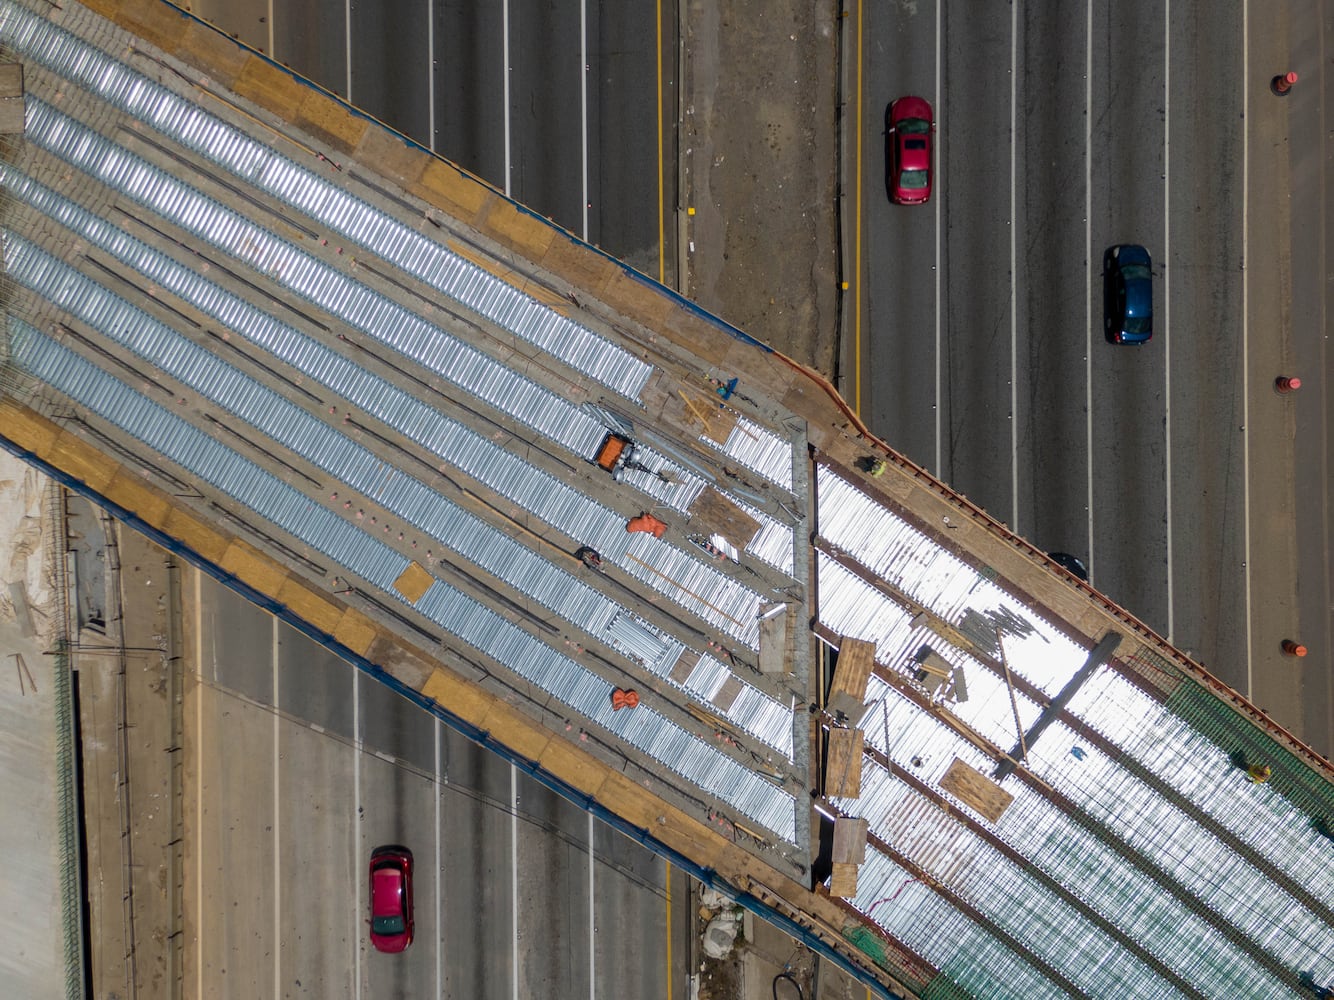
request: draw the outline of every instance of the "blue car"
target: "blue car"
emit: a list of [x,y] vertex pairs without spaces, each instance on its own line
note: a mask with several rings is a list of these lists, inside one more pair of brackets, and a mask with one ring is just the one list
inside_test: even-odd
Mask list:
[[1109,247],[1104,256],[1105,296],[1105,327],[1108,340],[1122,344],[1144,344],[1151,338],[1153,330],[1152,262],[1148,251],[1142,246],[1131,244]]

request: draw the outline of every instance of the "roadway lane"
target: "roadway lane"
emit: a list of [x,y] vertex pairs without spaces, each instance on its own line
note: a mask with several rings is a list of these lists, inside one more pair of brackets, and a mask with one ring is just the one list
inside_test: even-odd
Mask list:
[[[886,135],[888,105],[900,96],[914,95],[926,98],[941,115],[936,82],[936,4],[924,4],[913,13],[897,6],[866,9],[863,30],[865,75],[861,124],[863,152],[861,195],[864,207],[864,252],[861,287],[866,289],[861,361],[860,400],[854,399],[876,429],[913,460],[936,472],[939,455],[937,343],[939,317],[936,237],[942,201],[938,195],[925,206],[897,206],[888,201]],[[944,163],[949,122],[938,122],[936,163]]]
[[[664,961],[626,962],[623,955],[685,954],[684,945],[667,943],[666,866],[653,855],[408,702],[208,578],[190,575],[186,587],[193,657],[201,667],[187,710],[187,774],[199,776],[187,794],[187,914],[193,947],[187,979],[202,994],[230,997],[297,995],[356,997],[454,995],[505,1000],[516,995],[662,997],[671,973]],[[366,862],[373,847],[403,843],[416,857],[416,942],[404,956],[383,956],[372,949],[366,934]]]
[[[1094,337],[1091,368],[1092,543],[1089,566],[1095,585],[1160,631],[1166,631],[1168,599],[1167,415],[1166,362],[1174,332],[1156,315],[1153,341],[1141,346],[1116,346]],[[1093,14],[1091,189],[1092,279],[1097,285],[1097,320],[1102,318],[1102,258],[1107,247],[1127,243],[1144,244],[1154,259],[1155,306],[1162,307],[1164,287],[1161,277],[1166,238],[1164,186],[1165,141],[1164,120],[1165,95],[1163,23],[1152,15],[1158,4],[1111,4],[1095,7]]]
[[1239,154],[1245,144],[1241,10],[1225,5],[1218,8],[1172,7],[1169,102],[1168,219],[1170,242],[1158,259],[1165,265],[1159,287],[1166,338],[1161,345],[1169,358],[1171,543],[1171,601],[1165,634],[1177,645],[1192,652],[1227,684],[1247,692],[1247,609],[1242,582],[1246,574],[1245,375],[1243,272],[1244,195]]
[[675,169],[665,170],[659,150],[675,151],[677,5],[559,4],[546,0],[511,0],[505,5],[411,0],[393,4],[348,4],[343,0],[276,0],[269,18],[266,0],[196,0],[193,12],[353,103],[414,140],[467,169],[559,225],[658,278],[676,250],[662,247],[675,234],[662,212],[676,204]]
[[1012,516],[1012,432],[1011,365],[1013,337],[1014,270],[1011,194],[1012,159],[1011,122],[1012,7],[1008,5],[946,5],[943,21],[944,90],[938,114],[948,132],[948,156],[936,165],[942,201],[944,310],[942,413],[942,457],[939,473],[945,481],[1005,522]]
[[1040,547],[1087,556],[1089,541],[1088,435],[1089,351],[1102,345],[1101,334],[1091,343],[1102,305],[1096,263],[1090,265],[1087,224],[1086,88],[1088,57],[1086,10],[1079,4],[1045,4],[1021,3],[1016,159],[1016,286],[1018,290],[1015,355],[1016,413],[1014,528]]

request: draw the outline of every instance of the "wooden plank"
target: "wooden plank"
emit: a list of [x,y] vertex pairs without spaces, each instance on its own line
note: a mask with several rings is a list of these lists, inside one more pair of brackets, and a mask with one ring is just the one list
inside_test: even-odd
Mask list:
[[855,798],[860,797],[860,781],[864,740],[864,735],[861,730],[836,728],[830,730],[825,775],[825,792],[828,797]]
[[692,529],[721,535],[737,549],[744,550],[754,538],[760,527],[759,522],[717,491],[711,488],[702,491],[688,509]]
[[828,703],[829,711],[842,713],[856,724],[865,713],[865,696],[869,677],[874,665],[875,643],[843,636],[840,642]]
[[956,757],[940,782],[940,786],[993,822],[997,822],[1013,800],[1013,796],[996,783]]
[[854,898],[857,893],[857,886],[858,866],[853,864],[843,864],[835,863],[832,867],[832,872],[829,891],[830,897],[843,898]]
[[860,865],[865,859],[869,825],[868,819],[844,817],[835,820],[832,853],[832,860],[835,866],[842,864],[851,865]]

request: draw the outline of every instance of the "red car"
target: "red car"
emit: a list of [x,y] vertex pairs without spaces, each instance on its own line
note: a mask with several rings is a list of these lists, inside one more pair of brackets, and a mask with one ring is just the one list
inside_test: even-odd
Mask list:
[[922,204],[929,200],[932,188],[933,142],[935,127],[931,105],[921,97],[905,96],[893,102],[886,113],[888,177],[887,182],[890,200],[898,204]]
[[398,846],[381,846],[372,852],[369,865],[371,921],[370,939],[373,946],[381,952],[397,953],[406,949],[412,942],[414,929],[412,887],[413,856],[408,849]]

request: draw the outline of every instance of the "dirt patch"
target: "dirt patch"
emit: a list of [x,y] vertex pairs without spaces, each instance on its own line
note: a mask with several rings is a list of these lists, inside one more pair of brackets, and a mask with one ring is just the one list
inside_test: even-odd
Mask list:
[[837,331],[837,241],[835,212],[836,28],[833,7],[798,0],[689,0],[682,148],[688,206],[696,212],[687,218],[688,296],[765,343],[827,375],[832,374]]

